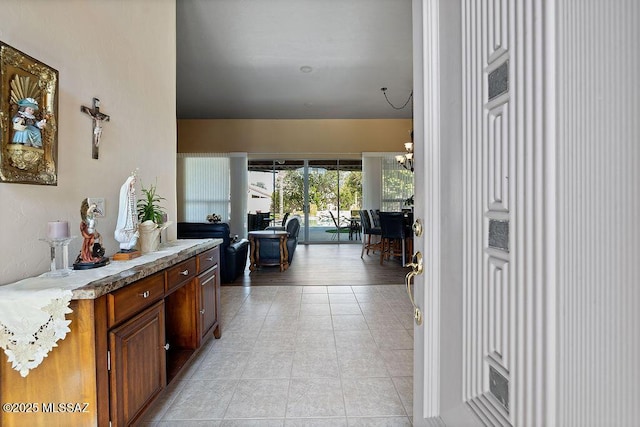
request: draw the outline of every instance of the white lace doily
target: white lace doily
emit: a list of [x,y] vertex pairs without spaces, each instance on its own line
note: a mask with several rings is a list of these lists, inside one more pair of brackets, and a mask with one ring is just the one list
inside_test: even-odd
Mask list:
[[35,291],[11,290],[3,287],[0,302],[0,346],[7,356],[12,368],[20,372],[21,376],[26,377],[31,369],[36,368],[48,354],[53,347],[57,347],[57,341],[64,339],[69,330],[70,320],[66,320],[65,315],[72,312],[69,306],[72,295],[71,290],[49,289]]

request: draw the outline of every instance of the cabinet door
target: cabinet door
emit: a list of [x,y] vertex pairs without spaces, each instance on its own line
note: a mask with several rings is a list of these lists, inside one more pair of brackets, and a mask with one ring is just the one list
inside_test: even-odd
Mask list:
[[113,426],[122,426],[129,425],[142,411],[163,389],[166,385],[165,352],[164,302],[160,301],[154,305],[109,333],[109,345],[111,357],[110,383],[111,419]]
[[216,265],[198,277],[198,283],[200,290],[200,320],[199,324],[200,338],[201,342],[204,342],[213,329],[214,337],[220,338],[218,323],[218,310],[220,287],[220,280],[219,276],[218,265]]

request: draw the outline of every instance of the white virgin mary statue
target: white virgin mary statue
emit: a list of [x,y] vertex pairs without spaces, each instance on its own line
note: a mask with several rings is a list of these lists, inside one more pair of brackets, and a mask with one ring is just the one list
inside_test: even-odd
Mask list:
[[136,177],[134,172],[125,182],[120,189],[119,202],[119,209],[118,218],[114,235],[115,239],[119,242],[121,251],[128,251],[133,250],[137,242],[139,234],[138,229],[135,189]]

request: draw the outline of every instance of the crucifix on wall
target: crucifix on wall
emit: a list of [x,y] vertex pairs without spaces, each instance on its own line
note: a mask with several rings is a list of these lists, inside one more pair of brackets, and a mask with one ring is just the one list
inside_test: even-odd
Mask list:
[[93,109],[85,106],[81,106],[81,111],[91,116],[93,120],[93,128],[92,151],[92,159],[99,159],[99,147],[102,130],[102,122],[106,122],[110,120],[110,116],[100,112],[100,100],[97,98],[93,98]]

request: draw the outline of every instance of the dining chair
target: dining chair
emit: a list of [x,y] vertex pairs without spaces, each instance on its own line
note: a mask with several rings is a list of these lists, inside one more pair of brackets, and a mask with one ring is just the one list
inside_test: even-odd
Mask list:
[[290,212],[286,212],[283,217],[281,225],[282,227],[286,227],[286,223],[290,214]]
[[259,218],[257,214],[248,213],[247,215],[248,221],[248,231],[255,231],[260,229],[259,226]]
[[[340,226],[336,218],[330,210],[329,211],[330,215],[336,228],[335,232],[332,236],[332,240],[334,240],[339,233],[344,232],[350,232],[350,227],[348,226]],[[333,230],[330,231],[333,232]]]
[[404,214],[401,212],[379,212],[380,225],[381,231],[381,238],[382,246],[380,256],[380,264],[382,265],[385,258],[389,258],[392,256],[399,255],[398,250],[398,246],[401,246],[402,265],[405,265],[405,235]]
[[369,210],[370,214],[371,223],[373,227],[380,227],[379,214],[380,211],[378,210],[371,209]]
[[260,230],[264,230],[265,229],[269,226],[271,225],[271,212],[260,212],[262,213],[258,213],[258,215],[260,219]]
[[373,227],[367,210],[360,210],[359,213],[361,221],[362,231],[362,243],[361,259],[363,256],[366,249],[367,255],[368,255],[370,250],[375,253],[375,251],[381,249],[381,243],[379,237],[375,237],[374,243],[371,242],[372,236],[381,236],[381,229],[378,227]]
[[266,230],[273,230],[282,231],[286,230],[287,223],[290,213],[288,212],[284,214],[281,225],[277,226],[269,226],[264,229]]
[[349,240],[359,240],[361,237],[361,233],[362,229],[361,222],[358,211],[356,211],[356,214],[351,216],[350,220],[349,231]]

